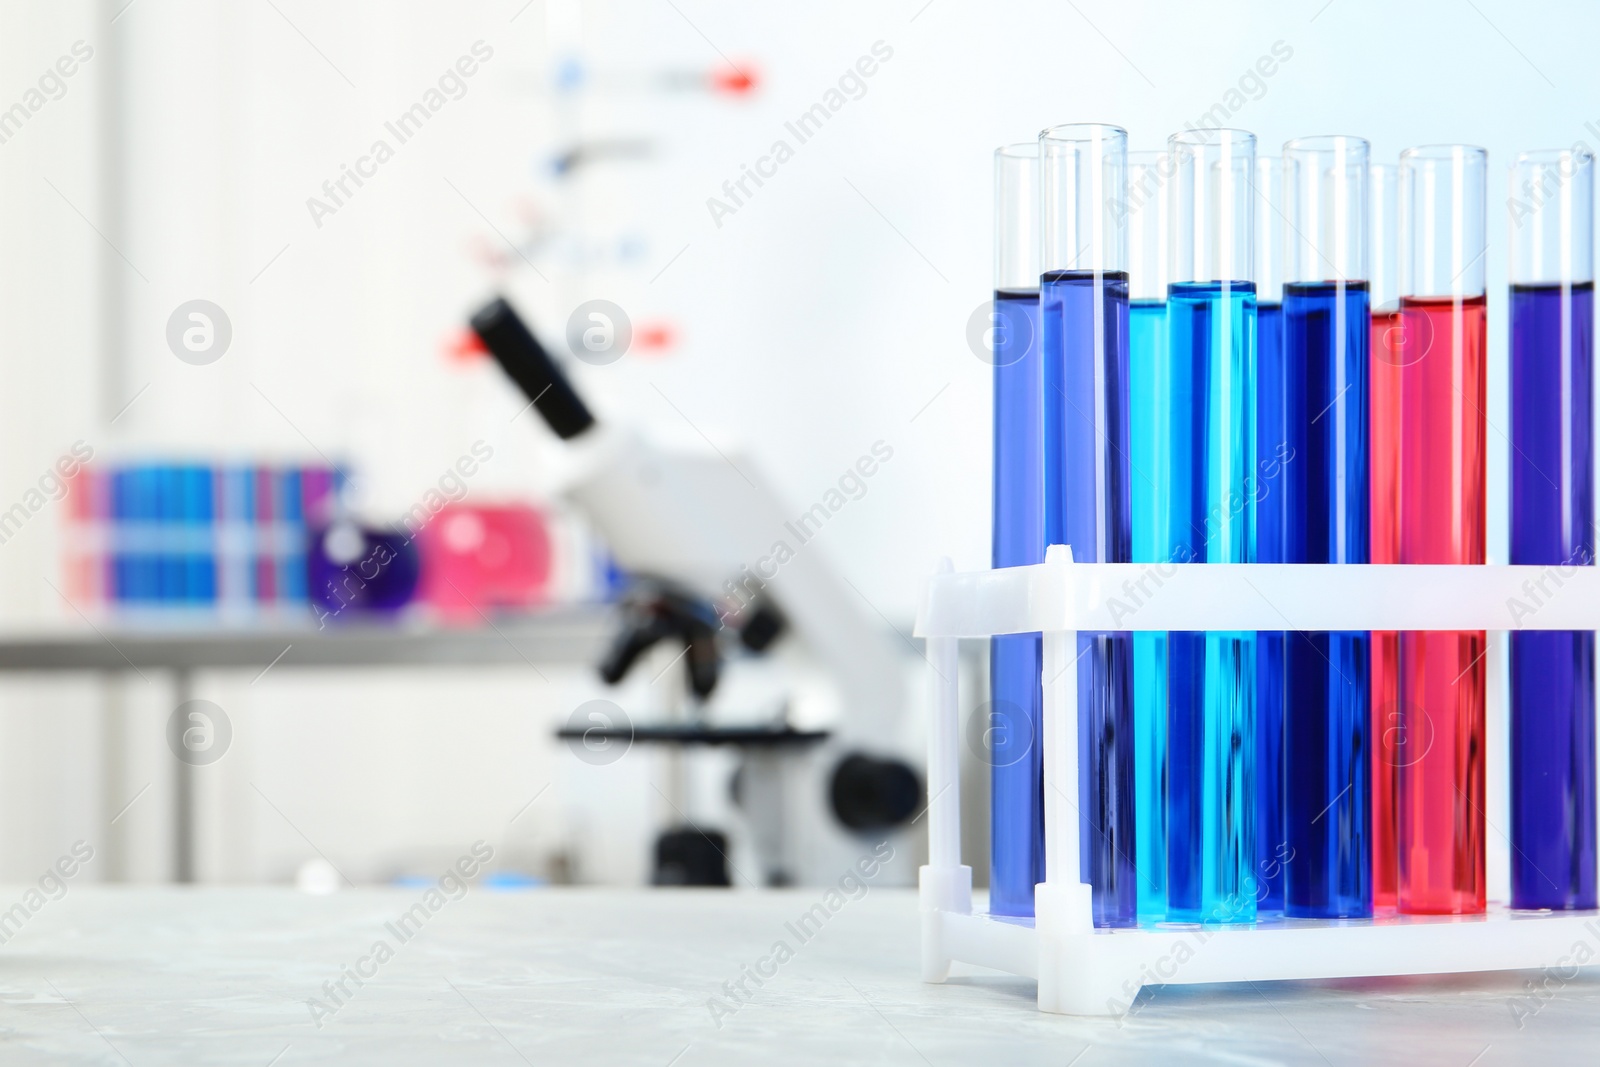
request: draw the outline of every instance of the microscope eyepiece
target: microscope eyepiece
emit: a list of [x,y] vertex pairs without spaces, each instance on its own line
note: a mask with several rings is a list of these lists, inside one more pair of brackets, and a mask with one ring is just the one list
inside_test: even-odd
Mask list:
[[530,400],[553,432],[564,440],[570,440],[591,428],[596,420],[573,388],[560,367],[503,297],[497,297],[472,316],[469,324],[496,360]]

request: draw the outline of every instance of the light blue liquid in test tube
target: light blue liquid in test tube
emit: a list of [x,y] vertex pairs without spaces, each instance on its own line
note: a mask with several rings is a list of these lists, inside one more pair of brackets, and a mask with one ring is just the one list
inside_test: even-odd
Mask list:
[[[1174,561],[1182,563],[1249,563],[1254,551],[1256,296],[1251,277],[1254,137],[1240,130],[1189,130],[1170,139],[1177,172],[1172,186],[1175,259],[1167,306],[1172,380],[1172,488],[1169,538]],[[1211,924],[1251,922],[1256,918],[1254,753],[1255,632],[1207,631],[1168,634],[1168,920]]]
[[[1130,418],[1132,557],[1134,563],[1164,563],[1168,553],[1168,465],[1170,423],[1162,400],[1169,386],[1165,301],[1134,300],[1130,308]],[[1134,662],[1135,804],[1137,828],[1138,912],[1141,921],[1160,921],[1166,913],[1166,791],[1167,641],[1164,631],[1138,631],[1133,634]],[[1141,597],[1153,594],[1153,583],[1142,582],[1138,591]]]
[[[1172,177],[1166,152],[1130,152],[1128,207],[1130,293],[1129,332],[1129,415],[1131,559],[1136,563],[1165,563],[1170,551],[1169,532],[1171,392],[1170,355],[1166,327],[1168,199],[1165,183]],[[1133,634],[1133,669],[1137,894],[1139,922],[1148,923],[1164,920],[1167,906],[1166,753],[1167,680],[1166,633],[1136,630]],[[1130,600],[1137,610],[1159,587],[1159,574],[1139,580]]]
[[[1249,921],[1255,914],[1253,805],[1255,632],[1171,632],[1168,650],[1169,920],[1191,922]],[[1255,299],[1251,282],[1173,284],[1168,303],[1174,386],[1172,541],[1177,562],[1249,562],[1249,496],[1243,485],[1254,464],[1252,418]]]

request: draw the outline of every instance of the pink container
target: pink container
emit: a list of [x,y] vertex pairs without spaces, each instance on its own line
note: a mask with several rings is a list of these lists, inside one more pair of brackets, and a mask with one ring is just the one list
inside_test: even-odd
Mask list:
[[545,600],[551,575],[551,542],[543,515],[527,505],[481,506],[451,504],[440,510],[417,535],[422,555],[422,599],[449,622],[477,622],[490,609],[525,608]]

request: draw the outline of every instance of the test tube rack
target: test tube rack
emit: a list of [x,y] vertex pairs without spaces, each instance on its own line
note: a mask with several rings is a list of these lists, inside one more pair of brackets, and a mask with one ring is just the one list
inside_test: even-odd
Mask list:
[[[926,640],[931,717],[928,727],[929,862],[919,872],[923,980],[942,983],[956,961],[1035,978],[1040,1010],[1071,1015],[1118,1016],[1128,1012],[1144,985],[1439,974],[1494,970],[1568,969],[1591,959],[1600,965],[1600,912],[1516,912],[1491,903],[1487,914],[1474,916],[1381,916],[1368,920],[1266,920],[1250,925],[1161,925],[1147,928],[1095,929],[1090,885],[1080,880],[1078,731],[1075,723],[1077,630],[1591,630],[1600,627],[1600,567],[1240,564],[1074,564],[1069,547],[1056,545],[1039,565],[957,573],[946,559],[927,584],[915,632]],[[960,863],[958,640],[1032,631],[1042,633],[1042,751],[1046,880],[1036,887],[1034,921],[973,912],[971,867]],[[1488,665],[1487,805],[1492,896],[1496,847],[1510,848],[1493,823],[1507,802],[1508,753],[1494,750],[1504,712],[1498,644],[1491,638]]]

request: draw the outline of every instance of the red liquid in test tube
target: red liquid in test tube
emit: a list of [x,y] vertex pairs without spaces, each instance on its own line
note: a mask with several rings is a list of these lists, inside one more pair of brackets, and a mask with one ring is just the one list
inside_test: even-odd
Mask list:
[[[1486,633],[1479,631],[1402,633],[1399,639],[1401,732],[1397,741],[1398,906],[1411,913],[1472,913],[1485,909],[1484,758]],[[1400,562],[1424,564],[1483,564],[1485,560],[1485,367],[1486,321],[1483,296],[1463,300],[1402,300],[1403,348],[1427,344],[1429,351],[1400,371]]]
[[[1392,330],[1374,376],[1374,449],[1389,459],[1383,488],[1374,490],[1374,533],[1388,536],[1388,549],[1400,564],[1484,564],[1485,558],[1486,325],[1483,268],[1486,155],[1478,148],[1447,145],[1410,149],[1402,155],[1400,179],[1403,226],[1398,336]],[[1404,914],[1480,914],[1486,907],[1484,788],[1485,671],[1486,635],[1483,631],[1403,632],[1398,637],[1398,691],[1386,695],[1394,718],[1383,744],[1394,769],[1394,846],[1396,906]]]
[[[1398,763],[1404,726],[1399,713],[1399,634],[1395,631],[1373,631],[1371,648],[1372,770],[1371,830],[1373,899],[1375,909],[1395,909],[1397,902],[1396,807]],[[1371,335],[1371,530],[1370,557],[1373,564],[1400,564],[1399,513],[1399,423],[1397,408],[1402,380],[1399,345],[1401,331],[1397,307],[1373,307]]]

